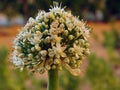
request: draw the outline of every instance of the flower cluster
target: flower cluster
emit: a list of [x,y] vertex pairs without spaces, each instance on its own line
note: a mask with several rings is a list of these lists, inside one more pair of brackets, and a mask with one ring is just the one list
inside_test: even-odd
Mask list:
[[44,71],[52,69],[62,69],[62,66],[73,69],[79,69],[81,63],[83,58],[90,53],[89,50],[89,44],[88,39],[90,30],[83,21],[80,21],[78,17],[73,16],[70,12],[66,12],[63,8],[56,6],[52,7],[49,12],[41,11],[38,14],[35,19],[31,18],[29,19],[27,23],[21,30],[19,34],[15,39],[14,41],[14,45],[13,62],[15,65],[22,69],[25,68],[27,68],[34,72],[39,71],[37,72],[44,73]]

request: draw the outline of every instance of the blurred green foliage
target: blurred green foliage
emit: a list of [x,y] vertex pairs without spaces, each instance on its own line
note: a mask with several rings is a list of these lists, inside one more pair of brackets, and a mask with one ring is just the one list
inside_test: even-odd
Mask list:
[[102,58],[97,57],[95,54],[91,54],[89,57],[89,64],[87,68],[86,76],[89,81],[90,82],[92,86],[92,90],[120,90],[119,82],[118,82],[116,77],[113,75],[112,67],[110,66],[109,62],[108,62]]
[[104,45],[109,48],[118,49],[120,49],[120,31],[118,30],[113,26],[114,27],[110,28],[112,29],[107,32],[105,32],[103,33],[104,39]]
[[109,58],[110,62],[111,60],[112,62],[120,65],[120,31],[114,27],[114,23],[112,23],[112,27],[108,32],[104,32],[103,35],[104,39],[103,44],[105,47],[107,51]]
[[[40,89],[44,90],[45,87],[43,85],[45,84],[45,80],[38,80],[35,76],[30,74],[25,70],[21,71],[17,69],[15,69],[15,70],[11,68],[10,61],[8,61],[8,54],[9,50],[8,52],[7,48],[3,47],[1,48],[0,49],[0,90],[40,90]],[[29,85],[26,84],[28,83]]]
[[76,77],[71,74],[70,73],[68,70],[64,69],[61,73],[60,78],[60,85],[62,89],[63,90],[72,90],[70,89],[75,90],[81,90],[79,89],[80,83],[80,77]]

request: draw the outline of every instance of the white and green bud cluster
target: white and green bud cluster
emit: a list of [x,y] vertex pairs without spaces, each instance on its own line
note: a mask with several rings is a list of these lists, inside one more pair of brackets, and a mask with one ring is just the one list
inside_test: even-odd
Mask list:
[[66,12],[63,8],[56,6],[52,7],[49,12],[41,11],[38,14],[35,19],[31,18],[29,20],[26,25],[22,28],[19,34],[15,39],[14,44],[13,63],[20,68],[27,68],[34,72],[39,71],[37,72],[43,73],[47,70],[54,69],[59,68],[57,69],[62,69],[63,63],[72,68],[73,69],[79,69],[80,65],[82,62],[83,57],[87,56],[90,52],[89,51],[89,44],[88,39],[90,30],[83,21],[80,21],[78,17],[73,16],[70,12]]

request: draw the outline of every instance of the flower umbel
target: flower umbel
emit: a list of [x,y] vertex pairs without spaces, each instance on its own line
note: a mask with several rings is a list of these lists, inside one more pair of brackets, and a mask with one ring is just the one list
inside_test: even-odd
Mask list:
[[[61,66],[65,66],[69,71],[75,75],[78,71],[82,61],[83,57],[87,56],[89,53],[89,45],[88,38],[90,30],[85,23],[78,18],[74,16],[69,12],[65,11],[64,8],[62,8],[58,6],[55,6],[51,8],[49,12],[41,11],[38,14],[35,19],[31,18],[29,20],[27,23],[15,39],[14,44],[13,63],[20,68],[27,68],[31,70],[31,71],[43,73],[47,70],[59,68],[61,69]],[[75,73],[74,71],[75,69]]]

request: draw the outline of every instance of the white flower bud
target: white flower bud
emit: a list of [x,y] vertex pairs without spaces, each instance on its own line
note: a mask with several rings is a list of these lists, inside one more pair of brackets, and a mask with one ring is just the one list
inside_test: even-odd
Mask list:
[[28,54],[28,56],[31,60],[33,58],[33,54]]
[[29,22],[35,22],[35,21],[31,16],[29,19]]
[[51,67],[50,65],[46,65],[45,67],[48,71],[49,69],[50,71]]
[[89,55],[90,53],[89,49],[88,48],[85,52],[86,55]]
[[69,40],[73,40],[74,36],[73,35],[69,35],[68,39],[69,37]]
[[47,51],[46,50],[42,50],[41,53],[42,56],[46,56],[47,55]]
[[75,57],[71,57],[71,61],[72,63],[76,63],[76,61]]
[[16,46],[15,49],[19,52],[21,52],[21,47],[20,46]]
[[60,26],[60,28],[64,28],[64,24],[60,24],[59,28]]
[[41,60],[45,61],[47,59],[43,56],[41,56]]
[[47,36],[45,40],[45,43],[50,43],[51,40],[49,36]]
[[79,41],[80,45],[84,45],[84,41],[85,42],[83,39],[79,39]]
[[68,34],[68,30],[65,30],[64,33],[65,36],[69,35]]
[[27,52],[30,53],[31,51],[31,49],[27,49]]
[[48,25],[45,25],[45,28],[48,28]]
[[60,60],[59,59],[55,59],[54,62],[54,64],[60,64]]
[[45,20],[46,24],[49,20],[46,18],[44,18],[44,22]]
[[63,23],[65,21],[63,20],[65,19],[61,18],[59,19],[60,23]]
[[40,74],[43,74],[45,72],[45,68],[44,67],[40,67],[38,70]]
[[26,38],[30,38],[31,34],[29,32],[26,34]]
[[67,58],[65,58],[64,61],[65,63],[69,63],[71,61]]
[[32,51],[34,52],[35,51],[35,47],[32,47],[31,50]]
[[18,57],[23,58],[24,56],[24,54],[22,52],[21,55],[20,53]]
[[42,22],[43,27],[45,24],[45,22]]
[[55,17],[51,11],[49,14],[49,16],[51,19],[55,19]]
[[35,49],[38,51],[42,50],[41,49],[41,47],[37,44],[36,46],[35,44]]
[[78,32],[76,32],[76,36],[79,37],[81,34]]
[[71,68],[77,68],[77,64],[73,64],[73,67]]
[[62,65],[59,65],[58,68],[58,70],[62,70]]
[[47,34],[48,34],[48,30],[47,29],[42,33]]
[[17,66],[22,66],[23,68],[24,62],[19,58],[13,57],[14,59],[13,60],[13,64],[15,64]]
[[78,66],[82,64],[82,61],[80,60],[78,60],[77,63]]
[[54,51],[50,51],[48,55],[50,56],[48,57],[54,57],[55,54]]
[[75,49],[73,48],[69,48],[69,50],[67,50],[71,53],[74,53],[75,51]]
[[35,58],[38,59],[39,59],[39,55],[36,55]]
[[80,42],[77,40],[75,40],[75,44],[78,44]]
[[39,28],[41,28],[42,24],[40,23],[38,23]]
[[39,36],[41,36],[41,32],[40,31],[36,31],[36,34]]
[[40,28],[39,24],[38,26],[37,24],[35,27],[36,30],[39,30]]
[[35,36],[34,39],[31,40],[32,43],[30,43],[34,45],[35,44],[39,44],[40,42],[40,38],[37,36]]
[[52,69],[56,69],[56,65],[52,65]]
[[86,43],[86,44],[87,49],[90,45],[89,43]]

